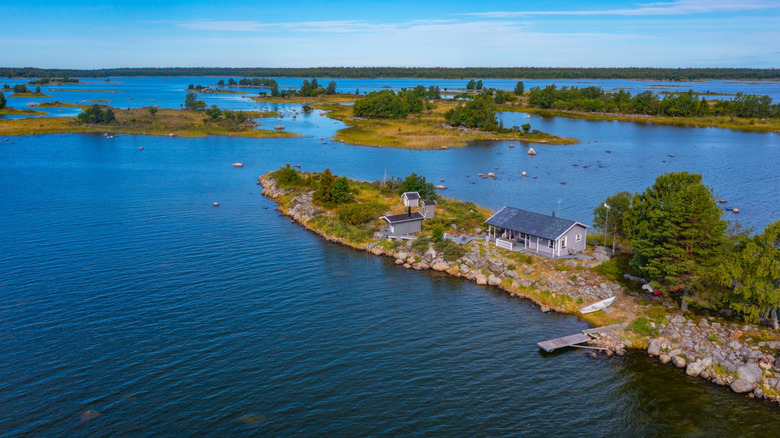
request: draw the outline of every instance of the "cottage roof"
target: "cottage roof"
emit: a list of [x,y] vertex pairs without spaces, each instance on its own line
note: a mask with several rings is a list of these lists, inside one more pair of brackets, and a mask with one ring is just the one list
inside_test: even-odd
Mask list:
[[406,213],[394,215],[379,217],[384,220],[389,224],[393,224],[412,221],[420,221],[424,219],[424,216],[419,212],[413,212],[410,214]]
[[437,205],[437,203],[433,200],[425,200],[421,202],[423,203],[421,204],[426,205]]
[[406,192],[402,194],[402,197],[407,198],[405,199],[412,200],[419,199],[421,198],[418,192]]
[[574,226],[578,224],[586,228],[587,226],[578,222],[552,216],[541,214],[506,206],[485,221],[486,224],[518,232],[551,240],[555,240]]

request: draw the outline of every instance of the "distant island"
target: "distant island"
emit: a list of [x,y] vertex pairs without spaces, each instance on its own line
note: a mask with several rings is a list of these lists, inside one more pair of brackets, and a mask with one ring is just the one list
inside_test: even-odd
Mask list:
[[292,68],[256,67],[234,68],[207,67],[127,68],[91,69],[47,69],[31,67],[0,67],[0,77],[13,78],[100,78],[130,76],[231,76],[347,78],[400,78],[445,79],[483,78],[492,79],[640,79],[670,81],[713,80],[780,80],[780,69],[724,68],[659,68],[637,67],[592,68],[512,67],[473,67],[455,68],[433,67],[326,67]]

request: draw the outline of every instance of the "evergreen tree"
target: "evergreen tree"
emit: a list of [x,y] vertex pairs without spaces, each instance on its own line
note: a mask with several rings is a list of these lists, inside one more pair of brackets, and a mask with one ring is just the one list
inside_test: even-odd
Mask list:
[[5,97],[4,93],[0,91],[0,109],[2,109],[6,107],[7,103],[6,97]]
[[331,194],[332,194],[332,200],[337,204],[342,204],[350,202],[353,200],[351,189],[349,182],[347,178],[342,176],[342,177],[336,179],[333,183]]
[[313,199],[323,204],[328,204],[333,202],[333,191],[334,177],[328,167],[326,169],[321,176],[314,194]]
[[330,95],[335,94],[337,85],[335,81],[330,81],[328,84],[327,88],[325,90],[325,94],[326,94]]
[[681,310],[686,311],[691,294],[702,289],[712,278],[713,270],[720,262],[725,250],[727,241],[725,234],[727,223],[721,219],[722,210],[716,203],[711,190],[701,182],[701,175],[682,172],[660,175],[653,186],[634,196],[630,213],[632,224],[634,256],[630,265],[662,287],[679,289],[683,291]]
[[524,85],[523,81],[518,81],[515,87],[514,92],[515,94],[519,96],[523,94],[524,92]]
[[466,86],[467,89],[472,90],[476,88],[476,83],[473,79],[469,81]]
[[767,226],[762,233],[749,238],[744,238],[735,248],[721,267],[718,277],[721,284],[729,288],[724,297],[730,308],[743,316],[747,322],[758,323],[762,314],[770,314],[774,330],[778,330],[777,310],[780,306],[780,232],[780,220]]

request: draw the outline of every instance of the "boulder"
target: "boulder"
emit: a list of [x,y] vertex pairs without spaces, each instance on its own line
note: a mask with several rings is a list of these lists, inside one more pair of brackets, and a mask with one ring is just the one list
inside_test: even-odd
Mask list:
[[753,384],[760,381],[763,376],[763,372],[759,366],[755,363],[748,363],[738,366],[736,370],[738,379],[743,380],[749,383]]
[[516,271],[512,270],[507,270],[503,275],[510,278],[514,279],[518,279],[519,277]]
[[689,363],[686,368],[686,374],[693,377],[697,377],[704,371],[705,367],[702,361],[697,360],[697,362]]
[[496,274],[500,274],[505,271],[503,263],[499,261],[493,261],[489,264],[488,268],[492,273]]
[[501,280],[500,278],[492,274],[489,276],[487,281],[489,285],[493,286],[497,286],[501,284]]
[[437,255],[436,251],[432,248],[429,248],[428,250],[424,252],[423,257],[424,260],[429,263],[436,259]]
[[444,271],[448,271],[450,268],[450,266],[446,261],[442,260],[437,260],[431,265],[431,269],[441,272]]
[[656,338],[651,341],[648,348],[648,354],[651,356],[659,356],[660,354],[661,346],[662,342],[660,339]]
[[730,388],[737,393],[747,393],[753,391],[755,386],[751,383],[741,379],[736,379],[730,384]]
[[613,254],[611,249],[603,246],[599,246],[593,250],[593,255],[592,253],[593,258],[600,262],[604,262],[609,260],[612,258]]
[[675,356],[672,358],[672,362],[677,368],[682,368],[686,367],[686,360],[683,358],[679,356]]
[[486,285],[487,283],[487,277],[484,275],[480,273],[481,274],[477,274],[475,277],[476,284],[481,285]]

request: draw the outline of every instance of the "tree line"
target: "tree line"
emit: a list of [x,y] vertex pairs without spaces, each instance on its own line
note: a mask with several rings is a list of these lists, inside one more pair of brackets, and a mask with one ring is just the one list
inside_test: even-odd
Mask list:
[[62,77],[100,78],[122,76],[215,76],[256,77],[307,77],[330,78],[414,78],[437,79],[461,79],[475,77],[490,79],[510,79],[514,78],[537,79],[646,79],[672,81],[703,80],[780,80],[780,69],[724,68],[650,68],[640,67],[618,68],[563,68],[541,67],[467,67],[459,68],[437,67],[430,68],[412,67],[323,67],[301,68],[241,68],[195,67],[85,69],[46,69],[30,67],[0,67],[0,77],[25,77],[29,78]]
[[542,88],[533,86],[528,93],[528,104],[538,108],[582,111],[589,112],[604,112],[667,116],[694,116],[721,115],[745,117],[759,117],[763,118],[780,116],[780,105],[774,104],[769,96],[750,95],[739,92],[730,100],[718,100],[711,103],[704,97],[692,91],[659,94],[650,91],[646,91],[633,95],[628,91],[608,92],[596,86],[584,87],[566,87],[558,88],[553,84]]
[[748,322],[758,322],[762,318],[771,318],[774,329],[778,329],[777,310],[780,306],[780,221],[770,224],[760,233],[751,236],[752,230],[744,230],[722,219],[723,212],[710,188],[702,184],[702,175],[680,172],[660,175],[651,187],[640,193],[619,192],[609,197],[594,210],[594,226],[631,246],[632,250],[629,264],[625,269],[650,281],[654,288],[663,291],[679,301],[681,310],[687,311],[689,305],[716,310],[727,308],[739,314]]

